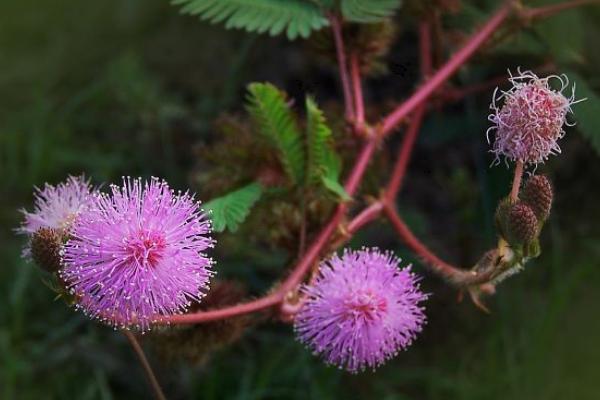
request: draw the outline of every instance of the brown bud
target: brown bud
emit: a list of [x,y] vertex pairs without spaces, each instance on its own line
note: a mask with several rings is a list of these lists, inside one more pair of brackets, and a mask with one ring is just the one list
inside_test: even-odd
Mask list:
[[511,206],[508,216],[508,240],[511,245],[520,244],[526,244],[531,242],[536,236],[538,232],[538,220],[533,210],[529,206],[519,200]]
[[48,228],[41,228],[35,232],[31,238],[30,247],[32,258],[39,267],[49,272],[57,272],[60,268],[61,264],[60,255],[60,250],[62,243],[62,235],[59,230]]
[[548,178],[544,175],[534,175],[528,179],[523,188],[520,195],[521,200],[531,208],[534,212],[539,221],[543,222],[549,217],[553,199],[553,191],[552,186]]

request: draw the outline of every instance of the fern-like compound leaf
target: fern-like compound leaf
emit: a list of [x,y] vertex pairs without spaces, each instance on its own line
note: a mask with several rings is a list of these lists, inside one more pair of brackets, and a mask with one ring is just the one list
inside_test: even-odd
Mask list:
[[327,20],[320,5],[316,1],[310,0],[173,0],[173,4],[181,5],[183,13],[200,16],[201,19],[210,21],[212,23],[224,23],[227,29],[233,28],[244,29],[250,32],[267,33],[273,36],[285,33],[290,40],[300,37],[307,38],[312,31],[320,29],[328,24]]
[[350,21],[364,23],[370,23],[377,22],[392,16],[395,12],[402,4],[401,0],[341,0],[341,11],[344,18]]
[[204,205],[204,208],[211,211],[211,218],[214,232],[222,232],[227,228],[230,232],[236,232],[240,224],[246,219],[251,209],[262,195],[262,186],[258,183],[253,183],[229,193],[223,196],[212,200]]
[[294,184],[303,182],[305,170],[305,154],[301,134],[294,115],[291,111],[284,93],[271,84],[267,83],[251,83],[248,88],[249,92],[247,109],[259,131],[263,135],[277,148],[280,160],[290,181]]

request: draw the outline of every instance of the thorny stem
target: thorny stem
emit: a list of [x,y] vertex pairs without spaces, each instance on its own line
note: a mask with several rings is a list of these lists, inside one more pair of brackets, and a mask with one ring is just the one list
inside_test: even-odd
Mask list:
[[354,116],[354,109],[350,82],[348,74],[348,67],[346,53],[343,38],[341,23],[339,16],[333,15],[330,18],[330,22],[334,38],[340,78],[342,86],[345,108],[345,116],[347,121],[353,120]]
[[154,395],[157,400],[167,400],[150,365],[140,345],[135,336],[131,331],[127,330],[122,330],[123,333],[128,340],[130,344],[137,356],[144,370],[146,376],[150,384],[153,391]]
[[[157,322],[190,324],[212,321],[263,310],[281,304],[291,290],[299,284],[321,253],[338,227],[347,210],[347,205],[342,202],[338,207],[328,223],[321,231],[292,271],[289,276],[277,290],[261,298],[252,301],[221,309],[159,318]],[[415,111],[467,61],[505,21],[510,13],[512,5],[512,1],[507,1],[490,18],[445,65],[440,68],[427,82],[382,121],[378,131],[381,136],[388,136],[411,112]],[[439,258],[417,239],[400,217],[391,203],[392,196],[386,196],[383,200],[372,204],[357,215],[346,227],[346,232],[352,234],[362,227],[376,218],[383,209],[397,231],[411,249],[425,260],[432,271],[444,277],[449,281],[460,286],[474,285],[487,282],[492,277],[491,272],[478,274],[472,271],[466,271],[450,265]],[[351,121],[354,115],[353,104],[339,17],[334,16],[330,18],[335,41],[346,108],[346,118]],[[360,183],[363,175],[376,147],[376,138],[369,138],[362,150],[345,185],[346,190],[351,196]],[[400,171],[387,188],[397,192],[401,185],[405,167],[397,167]],[[543,8],[527,10],[531,14],[538,16],[549,16],[555,12]],[[564,9],[596,1],[571,1],[560,7]],[[410,150],[403,161],[398,160],[397,165],[408,161]],[[422,68],[431,70],[431,64],[424,63]]]

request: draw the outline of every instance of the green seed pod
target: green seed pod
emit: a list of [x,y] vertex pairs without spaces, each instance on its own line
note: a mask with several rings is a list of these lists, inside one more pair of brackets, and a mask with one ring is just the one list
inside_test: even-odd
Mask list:
[[553,199],[553,191],[552,186],[548,178],[544,175],[536,175],[529,178],[525,184],[520,195],[521,200],[531,208],[540,222],[544,222],[549,216]]
[[48,228],[41,228],[32,235],[30,246],[31,255],[36,264],[41,268],[52,273],[56,272],[61,268],[60,249],[62,245],[62,235],[59,230]]

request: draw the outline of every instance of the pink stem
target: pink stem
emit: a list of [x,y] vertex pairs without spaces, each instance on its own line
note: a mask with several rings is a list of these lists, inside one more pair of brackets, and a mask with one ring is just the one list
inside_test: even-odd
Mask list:
[[420,106],[415,112],[412,118],[409,126],[403,138],[400,148],[398,158],[395,164],[393,172],[385,194],[387,201],[391,201],[396,198],[403,181],[413,150],[425,113],[425,106]]
[[167,400],[150,365],[144,353],[142,348],[133,333],[127,330],[123,330],[122,333],[125,335],[137,356],[144,370],[146,376],[150,384],[153,391],[154,395],[157,400]]
[[430,97],[429,96],[443,84],[470,58],[501,25],[506,19],[510,13],[511,8],[510,3],[507,2],[498,10],[494,14],[479,31],[475,33],[461,49],[451,57],[447,63],[440,69],[420,88],[409,98],[405,101],[388,116],[383,120],[380,129],[381,136],[386,136],[410,113]]
[[360,71],[359,59],[358,54],[352,53],[350,60],[352,83],[355,105],[355,118],[356,124],[359,128],[362,127],[365,122],[364,105],[364,101]]
[[281,302],[283,297],[281,292],[276,292],[256,300],[227,307],[221,309],[178,315],[162,318],[159,322],[164,322],[176,324],[189,324],[200,323],[223,319],[239,315],[241,315],[258,311],[271,307]]
[[338,16],[330,16],[330,22],[335,42],[337,59],[339,68],[339,72],[342,85],[345,108],[345,112],[346,120],[349,121],[353,120],[354,116],[354,111],[350,81],[348,75],[348,67],[340,19]]
[[524,165],[523,161],[517,161],[515,166],[515,170],[510,195],[510,199],[512,203],[518,200],[518,196],[522,178],[524,169]]
[[378,201],[373,203],[364,209],[355,217],[349,223],[346,228],[346,234],[354,234],[364,226],[378,217],[383,209],[383,203],[380,201]]
[[563,11],[576,7],[584,5],[593,4],[599,4],[600,2],[599,0],[575,0],[571,1],[568,1],[561,3],[538,7],[536,8],[528,9],[523,12],[522,16],[528,19],[544,18],[549,17]]
[[[338,226],[347,208],[347,204],[343,203],[338,206],[330,221],[322,230],[295,267],[289,276],[275,292],[271,294],[253,301],[217,310],[205,311],[159,318],[156,322],[163,323],[186,324],[202,323],[254,312],[269,308],[281,303],[287,293],[298,285],[319,256]],[[358,157],[356,163],[345,184],[345,190],[350,195],[354,194],[374,152],[377,143],[371,139],[365,144]]]

